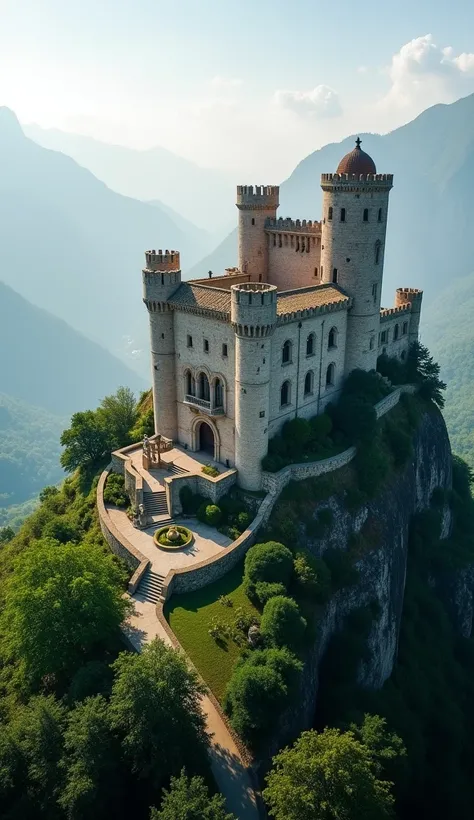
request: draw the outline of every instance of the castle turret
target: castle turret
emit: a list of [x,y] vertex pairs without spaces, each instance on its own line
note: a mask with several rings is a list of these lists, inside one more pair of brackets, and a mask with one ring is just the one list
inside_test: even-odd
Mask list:
[[279,186],[251,186],[237,186],[237,200],[236,204],[239,211],[238,238],[238,264],[241,271],[249,273],[254,281],[265,281],[268,270],[268,238],[265,232],[265,223],[268,218],[275,219],[279,201]]
[[415,288],[398,288],[396,292],[396,307],[404,306],[409,303],[411,304],[409,327],[409,343],[411,344],[419,339],[419,326],[420,322],[423,291]]
[[155,432],[172,439],[176,439],[177,432],[176,382],[175,375],[175,349],[173,315],[167,301],[181,284],[180,256],[178,251],[146,251],[146,267],[143,271],[143,300],[149,312],[152,368]]
[[353,305],[348,314],[345,370],[349,372],[356,368],[367,370],[376,368],[378,331],[389,196],[393,183],[393,174],[377,174],[375,165],[371,157],[362,150],[358,139],[354,150],[344,157],[341,161],[335,174],[322,174],[321,185],[323,192],[323,211],[321,249],[321,277],[323,282],[338,283],[353,298]]
[[231,321],[236,335],[235,354],[235,465],[239,472],[239,485],[245,489],[258,491],[261,487],[261,460],[267,454],[268,444],[269,406],[271,361],[271,337],[276,323],[277,313],[277,287],[272,285],[255,283],[245,283],[231,287]]

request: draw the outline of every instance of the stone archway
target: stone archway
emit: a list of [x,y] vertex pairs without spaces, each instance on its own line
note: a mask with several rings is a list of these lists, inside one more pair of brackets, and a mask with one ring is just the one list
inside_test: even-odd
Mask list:
[[215,439],[213,430],[206,421],[202,421],[199,427],[198,433],[199,445],[199,450],[208,454],[214,459],[215,451]]
[[198,416],[194,421],[192,425],[192,450],[205,452],[216,462],[220,462],[220,439],[218,430],[212,419],[203,418],[202,416]]

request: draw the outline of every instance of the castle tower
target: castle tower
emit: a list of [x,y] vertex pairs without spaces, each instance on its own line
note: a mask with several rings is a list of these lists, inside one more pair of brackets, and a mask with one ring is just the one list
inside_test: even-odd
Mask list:
[[275,219],[279,201],[279,186],[273,186],[241,186],[237,186],[237,199],[236,204],[239,211],[238,236],[238,265],[241,271],[250,273],[253,281],[265,281],[268,270],[268,238],[265,232],[265,223],[268,218]]
[[377,174],[375,165],[371,157],[361,150],[359,138],[356,142],[356,148],[342,159],[335,174],[322,174],[321,185],[323,192],[323,211],[321,249],[321,281],[337,283],[353,298],[353,305],[348,314],[345,369],[347,373],[358,367],[366,370],[375,369],[377,358],[379,319],[389,195],[393,182],[393,174]]
[[419,329],[423,291],[415,288],[398,288],[396,292],[396,299],[395,303],[396,307],[402,306],[410,303],[411,307],[409,327],[409,345],[418,340],[419,336]]
[[149,312],[151,347],[155,432],[172,439],[177,438],[177,416],[175,366],[175,351],[173,313],[170,308],[167,301],[180,285],[181,281],[180,258],[179,252],[173,251],[146,251],[146,267],[143,271],[143,300]]
[[261,489],[261,460],[267,454],[268,444],[269,406],[271,359],[271,337],[276,323],[277,313],[277,287],[272,285],[253,283],[231,286],[231,320],[236,337],[235,350],[235,465],[239,472],[239,484],[242,488],[255,491]]

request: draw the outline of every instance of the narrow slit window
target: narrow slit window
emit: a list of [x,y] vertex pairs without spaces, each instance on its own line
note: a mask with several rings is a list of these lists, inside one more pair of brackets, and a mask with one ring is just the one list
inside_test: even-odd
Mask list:
[[340,215],[340,220],[341,222],[345,222],[346,220],[346,210],[345,208],[341,208]]
[[366,207],[363,212],[363,220],[364,222],[368,222],[369,220],[369,211]]

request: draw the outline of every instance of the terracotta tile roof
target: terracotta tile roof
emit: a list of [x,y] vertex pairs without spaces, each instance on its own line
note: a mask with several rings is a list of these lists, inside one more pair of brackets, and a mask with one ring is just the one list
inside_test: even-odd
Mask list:
[[350,300],[347,295],[336,287],[329,285],[321,285],[313,287],[299,289],[291,291],[282,292],[278,294],[277,303],[277,315],[281,316],[331,305],[336,309],[336,304],[340,309],[349,307]]
[[[311,287],[281,292],[277,295],[277,316],[283,318],[299,312],[324,309],[332,310],[347,309],[350,305],[350,298],[336,286],[330,285],[320,285]],[[174,308],[192,312],[212,314],[219,318],[229,320],[231,309],[231,290],[188,282],[181,284],[177,290],[169,300],[169,304]]]
[[188,283],[182,283],[177,290],[169,300],[170,305],[179,309],[194,311],[209,311],[230,316],[231,302],[231,294],[229,290],[213,287]]

